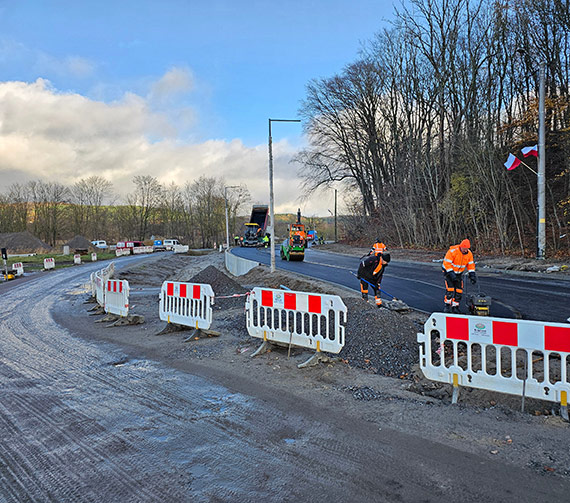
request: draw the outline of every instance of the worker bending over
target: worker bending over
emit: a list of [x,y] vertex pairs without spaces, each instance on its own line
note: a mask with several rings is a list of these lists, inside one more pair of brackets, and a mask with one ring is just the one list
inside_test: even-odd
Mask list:
[[444,299],[445,305],[444,312],[449,313],[460,313],[459,306],[463,291],[463,274],[467,268],[470,282],[474,285],[477,280],[475,272],[475,265],[473,256],[470,250],[470,240],[464,239],[459,245],[455,245],[450,248],[446,254],[442,264],[444,276],[446,291]]
[[362,298],[368,303],[368,287],[370,286],[374,289],[375,300],[377,307],[382,307],[382,301],[380,295],[380,285],[385,269],[391,258],[389,253],[385,252],[377,255],[371,255],[361,260],[358,271],[357,277],[361,282],[361,286]]

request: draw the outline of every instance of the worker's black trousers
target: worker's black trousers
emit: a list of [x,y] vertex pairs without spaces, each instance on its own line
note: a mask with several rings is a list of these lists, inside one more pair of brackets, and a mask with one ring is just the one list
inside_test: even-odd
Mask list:
[[457,275],[456,279],[452,281],[444,271],[444,278],[446,290],[444,301],[447,305],[454,307],[458,307],[460,303],[462,297],[463,289],[463,275]]

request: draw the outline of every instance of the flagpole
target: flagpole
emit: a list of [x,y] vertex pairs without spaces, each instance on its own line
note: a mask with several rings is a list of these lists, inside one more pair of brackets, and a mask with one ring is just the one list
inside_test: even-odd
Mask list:
[[539,174],[535,171],[523,161],[521,160],[520,159],[521,164],[522,164],[535,174],[537,177],[538,175]]

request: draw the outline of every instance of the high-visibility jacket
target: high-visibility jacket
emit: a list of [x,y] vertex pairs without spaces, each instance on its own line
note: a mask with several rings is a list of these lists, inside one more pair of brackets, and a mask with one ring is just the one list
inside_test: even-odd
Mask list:
[[386,245],[384,243],[380,242],[375,242],[372,247],[369,253],[370,254],[378,255],[386,251],[387,249]]
[[461,253],[459,245],[453,245],[447,252],[443,261],[442,267],[447,273],[452,271],[458,274],[462,274],[466,268],[468,272],[475,272],[475,265],[473,255],[470,250],[465,254]]

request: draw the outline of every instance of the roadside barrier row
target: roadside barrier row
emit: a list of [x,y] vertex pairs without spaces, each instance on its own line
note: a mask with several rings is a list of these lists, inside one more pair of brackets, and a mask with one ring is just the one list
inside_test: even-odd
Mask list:
[[205,330],[209,329],[212,322],[212,306],[214,303],[214,293],[210,284],[202,284],[178,282],[163,282],[160,294],[159,315],[160,319],[169,323],[173,323]]
[[570,391],[570,329],[569,325],[543,322],[433,313],[424,325],[424,332],[417,334],[420,357],[420,366],[427,379],[454,384],[453,403],[457,402],[459,386],[466,386],[560,403],[563,417],[568,420],[567,402]]

